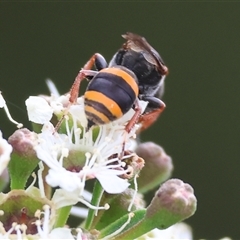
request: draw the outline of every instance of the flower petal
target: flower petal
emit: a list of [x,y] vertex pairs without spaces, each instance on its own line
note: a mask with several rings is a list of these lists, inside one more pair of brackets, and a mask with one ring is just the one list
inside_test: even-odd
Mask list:
[[107,171],[102,171],[98,173],[96,173],[96,177],[99,181],[104,190],[108,193],[113,194],[121,193],[125,191],[128,187],[130,185],[127,181],[127,180],[121,178],[116,175],[112,174],[110,176],[109,171],[111,170],[105,170]]
[[59,186],[61,188],[70,192],[72,192],[77,189],[79,188],[80,190],[81,185],[76,173],[75,174],[66,170],[62,168],[60,169],[61,168],[58,169],[62,171],[56,171],[52,169],[49,169],[48,175],[46,177],[46,181],[50,186],[55,187]]
[[27,107],[28,116],[29,120],[35,123],[42,124],[49,122],[52,117],[53,113],[53,109],[50,107],[48,103],[44,98],[35,96],[30,96],[25,102],[25,103]]

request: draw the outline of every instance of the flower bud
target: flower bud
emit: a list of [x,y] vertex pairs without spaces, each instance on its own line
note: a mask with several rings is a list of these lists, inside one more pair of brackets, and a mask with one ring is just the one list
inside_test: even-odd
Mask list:
[[156,228],[159,229],[165,229],[193,215],[196,210],[196,205],[197,201],[194,195],[192,187],[188,184],[183,183],[181,180],[175,179],[171,179],[164,183],[156,193],[151,203],[147,208],[144,216],[131,228],[130,228],[118,236],[116,239],[135,239],[151,231]]
[[171,179],[164,183],[159,189],[156,193],[152,201],[148,207],[145,218],[151,220],[155,219],[156,227],[160,229],[164,229],[172,225],[189,217],[195,213],[197,204],[197,201],[192,188],[189,184],[184,183],[180,180],[176,179]]
[[33,149],[37,134],[28,130],[29,129],[23,128],[25,129],[20,129],[15,131],[9,138],[9,143],[12,145],[13,149],[13,153],[11,157],[11,160],[8,166],[9,172],[11,179],[11,189],[24,189],[27,180],[32,173],[33,171],[36,167],[39,161],[37,158],[35,150]]
[[140,177],[138,179],[138,184],[140,192],[145,192],[157,186],[164,181],[170,177],[173,170],[173,166],[171,157],[166,154],[163,148],[156,144],[152,142],[148,142],[140,144],[136,150],[136,154],[143,158],[145,161],[145,165],[143,169],[142,169],[140,173]]
[[36,138],[37,134],[28,130],[27,128],[23,128],[23,129],[16,130],[9,138],[8,140],[11,145],[12,145],[14,152],[20,156],[27,158],[37,157],[34,149],[33,148],[34,145],[33,145]]

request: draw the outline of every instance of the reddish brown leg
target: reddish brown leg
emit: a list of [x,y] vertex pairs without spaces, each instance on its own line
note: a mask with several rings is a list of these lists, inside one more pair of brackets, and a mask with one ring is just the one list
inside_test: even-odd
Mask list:
[[128,133],[130,132],[133,127],[138,121],[141,114],[141,106],[140,108],[138,97],[135,102],[135,106],[134,108],[135,112],[131,119],[129,121],[125,128],[125,129],[127,132]]
[[[77,75],[73,84],[70,90],[70,96],[69,100],[70,104],[74,104],[75,103],[77,99],[79,94],[79,90],[81,81],[85,78],[85,74],[80,71],[79,71],[78,75]],[[94,54],[84,66],[82,69],[83,70],[88,70],[92,69],[93,64],[94,65],[96,57],[98,56],[97,52],[96,54]]]
[[140,132],[146,129],[152,125],[157,119],[164,110],[165,108],[165,104],[162,102],[163,103],[159,108],[142,115],[139,117],[139,121],[137,121],[141,124],[141,128],[137,131]]
[[[134,108],[135,112],[131,119],[129,121],[125,128],[126,132],[129,133],[137,122],[138,122],[139,118],[141,114],[141,108],[139,104],[139,99],[137,98],[135,102],[135,106]],[[125,139],[124,139],[122,147],[122,151],[119,157],[119,159],[122,159],[124,155],[125,149]]]
[[[85,74],[80,71],[79,71],[78,75],[77,75],[73,84],[70,90],[70,94],[69,103],[66,110],[63,114],[63,115],[55,127],[55,132],[57,132],[63,121],[68,112],[68,110],[71,105],[76,103],[77,99],[79,94],[80,84],[85,77]],[[82,69],[83,70],[90,70],[93,66],[95,62],[95,61],[99,54],[97,53],[95,53],[84,66]]]

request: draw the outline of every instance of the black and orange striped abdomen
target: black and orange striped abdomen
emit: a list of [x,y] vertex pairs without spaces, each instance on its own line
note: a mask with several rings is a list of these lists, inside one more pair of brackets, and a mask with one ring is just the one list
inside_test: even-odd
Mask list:
[[139,90],[138,86],[137,79],[134,73],[126,68],[121,66],[115,66],[117,67],[105,68],[98,73],[96,75],[90,82],[84,95],[85,107],[85,111],[88,121],[88,127],[91,127],[93,125],[99,125],[108,123],[117,119],[124,115],[133,105],[138,95]]

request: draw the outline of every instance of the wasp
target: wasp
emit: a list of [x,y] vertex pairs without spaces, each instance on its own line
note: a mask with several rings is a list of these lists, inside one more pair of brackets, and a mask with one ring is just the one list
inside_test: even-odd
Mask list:
[[[105,124],[115,120],[122,116],[132,108],[136,111],[132,118],[128,123],[125,130],[129,132],[136,122],[141,123],[141,131],[147,128],[153,124],[164,109],[166,105],[160,99],[163,93],[165,76],[168,74],[168,70],[161,57],[155,49],[147,42],[145,38],[133,33],[128,32],[122,36],[126,41],[116,53],[108,64],[103,56],[99,53],[95,53],[84,66],[82,70],[78,74],[74,82],[70,91],[70,104],[74,104],[78,96],[81,81],[85,78],[89,79],[90,81],[84,94],[85,110],[88,122],[88,128],[97,125]],[[142,115],[138,100],[143,100],[148,102],[147,108]],[[95,64],[96,71],[91,70]]]

